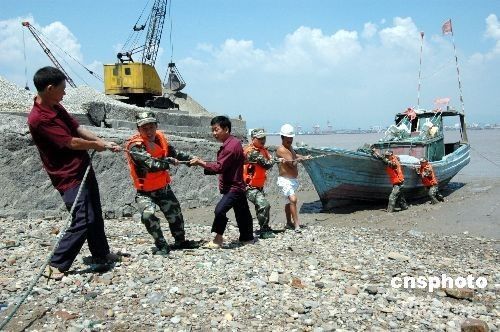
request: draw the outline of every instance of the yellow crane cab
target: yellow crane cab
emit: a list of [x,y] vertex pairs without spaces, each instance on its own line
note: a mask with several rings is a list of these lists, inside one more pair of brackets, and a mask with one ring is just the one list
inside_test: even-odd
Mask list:
[[162,96],[162,85],[161,80],[155,68],[147,63],[123,62],[119,62],[114,64],[104,64],[104,71],[105,94],[110,95],[116,95],[128,97],[129,99],[128,103],[135,104],[139,106],[144,106],[145,101],[153,99],[153,96]]

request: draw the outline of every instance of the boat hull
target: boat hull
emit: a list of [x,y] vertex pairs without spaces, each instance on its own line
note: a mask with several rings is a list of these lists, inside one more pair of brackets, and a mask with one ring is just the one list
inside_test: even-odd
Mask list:
[[[315,158],[303,161],[303,165],[308,173],[325,209],[344,204],[348,201],[356,200],[367,201],[376,201],[387,200],[391,191],[392,187],[383,162],[367,153],[336,148],[300,148],[296,150],[301,154],[309,154]],[[435,173],[441,187],[445,185],[464,167],[470,162],[470,145],[463,143],[453,152],[444,156],[441,160],[432,162]],[[414,199],[426,196],[427,192],[421,182],[420,178],[415,171],[415,164],[401,162],[405,178],[403,190],[407,199]]]

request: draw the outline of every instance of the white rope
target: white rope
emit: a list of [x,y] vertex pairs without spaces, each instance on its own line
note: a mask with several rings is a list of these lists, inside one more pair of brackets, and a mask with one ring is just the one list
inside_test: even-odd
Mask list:
[[63,231],[59,233],[56,239],[56,242],[51,252],[45,261],[36,277],[33,279],[25,293],[18,302],[12,311],[2,323],[0,326],[0,330],[2,330],[14,316],[20,307],[26,299],[31,293],[34,287],[44,272],[46,267],[49,263],[55,251],[58,247],[60,241],[68,229],[71,225],[73,212],[77,203],[83,187],[84,187],[86,179],[92,165],[91,162],[95,153],[95,149],[91,154],[89,164],[86,170],[78,191],[74,202],[69,212],[69,215],[66,222],[66,226]]

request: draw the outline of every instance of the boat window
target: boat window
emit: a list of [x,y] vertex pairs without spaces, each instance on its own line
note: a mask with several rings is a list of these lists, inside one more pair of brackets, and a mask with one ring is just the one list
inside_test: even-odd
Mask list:
[[415,119],[411,121],[411,132],[413,132],[417,131],[418,125],[418,118],[415,118]]
[[432,138],[439,135],[442,135],[443,128],[442,127],[441,115],[437,113],[437,114],[431,117],[420,118],[418,127],[420,132],[420,136],[423,138]]

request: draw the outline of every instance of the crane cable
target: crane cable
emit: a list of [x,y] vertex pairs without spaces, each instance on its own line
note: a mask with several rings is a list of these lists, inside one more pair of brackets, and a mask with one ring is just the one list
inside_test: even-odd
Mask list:
[[170,22],[170,28],[169,39],[171,50],[171,61],[169,62],[173,62],[173,46],[172,37],[173,25],[173,21],[171,15],[171,7],[172,1],[170,1],[169,4],[168,15]]
[[[145,27],[149,18],[149,16],[144,23],[144,24],[141,29],[136,30],[136,28],[144,13],[149,3],[149,0],[148,0],[142,10],[137,20],[134,25],[134,27],[127,38],[126,42],[123,46],[123,50],[130,48],[131,50],[134,49],[139,39],[140,34],[144,31],[144,27]],[[132,38],[134,38],[132,42],[131,41]]]
[[[58,45],[52,42],[44,35],[33,27],[37,32],[38,33],[45,38],[46,42],[53,45],[69,57],[76,62],[82,67],[90,74],[103,83],[103,79],[97,74],[89,69],[84,65],[77,59],[70,54],[64,50]],[[80,79],[86,83],[74,70],[72,70],[74,74],[80,78]],[[63,58],[62,58],[65,63],[69,65],[67,61]],[[70,65],[70,69],[72,69]]]
[[[70,58],[77,63],[82,67],[90,74],[103,83],[103,79],[98,75],[89,69],[74,57],[70,54],[64,50],[58,45],[54,43],[46,36],[40,31],[36,29],[32,24],[31,27],[39,36],[39,37],[44,39],[45,43],[52,45],[50,46],[54,46],[61,52],[63,52],[66,56]],[[77,73],[63,56],[59,53],[59,58],[61,58],[76,76],[82,81],[86,84],[88,85],[88,83]]]
[[[172,2],[171,0],[168,4],[168,18],[170,22],[169,40],[171,51],[171,56],[170,63],[173,63],[173,45],[172,38],[173,22],[171,14],[171,6]],[[167,74],[169,74],[169,70],[168,69],[165,73],[164,77],[163,82],[166,82],[167,78]]]
[[25,90],[29,90],[28,81],[27,70],[27,66],[26,49],[25,37],[25,33],[24,29],[22,29],[23,33],[23,50],[24,54],[25,72],[25,79],[26,81],[25,86]]

